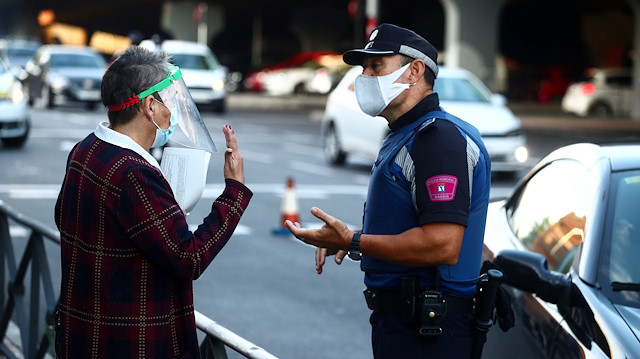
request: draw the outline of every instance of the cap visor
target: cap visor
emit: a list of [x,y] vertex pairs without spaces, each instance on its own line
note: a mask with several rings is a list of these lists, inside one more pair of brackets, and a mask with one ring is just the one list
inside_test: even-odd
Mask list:
[[392,55],[396,52],[389,50],[363,49],[355,49],[347,51],[343,54],[343,61],[350,65],[362,65],[365,56],[376,55]]

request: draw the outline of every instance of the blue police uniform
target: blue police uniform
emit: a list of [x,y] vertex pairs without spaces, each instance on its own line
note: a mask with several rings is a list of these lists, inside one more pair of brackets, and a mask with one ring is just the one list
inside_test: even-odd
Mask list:
[[457,311],[453,304],[470,302],[475,293],[481,262],[483,240],[490,186],[490,159],[478,132],[474,127],[442,110],[436,92],[426,97],[411,110],[390,124],[391,134],[385,139],[372,171],[364,214],[363,234],[395,235],[427,223],[444,222],[460,224],[466,227],[458,262],[454,265],[438,265],[439,280],[433,267],[419,268],[405,266],[366,256],[362,259],[361,268],[365,273],[365,284],[369,290],[393,293],[399,291],[402,277],[418,277],[422,288],[436,288],[445,295],[450,307],[441,324],[442,335],[425,338],[419,334],[417,329],[402,322],[398,313],[394,311],[374,310],[371,319],[373,348],[376,357],[469,357],[473,336],[469,313],[466,309]]

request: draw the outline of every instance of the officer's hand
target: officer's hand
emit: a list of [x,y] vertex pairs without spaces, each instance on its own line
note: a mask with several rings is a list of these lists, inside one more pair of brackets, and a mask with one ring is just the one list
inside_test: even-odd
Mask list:
[[316,207],[312,207],[311,212],[314,216],[325,222],[321,229],[309,229],[301,228],[299,224],[295,224],[288,220],[284,222],[287,227],[294,236],[306,243],[322,248],[333,248],[347,250],[350,246],[353,232],[348,229],[347,225]]
[[238,148],[236,137],[230,125],[225,125],[223,128],[223,132],[225,136],[226,143],[225,160],[223,170],[225,179],[233,179],[243,183],[245,183],[243,163],[243,158]]
[[320,248],[316,248],[316,270],[318,274],[322,274],[324,263],[325,265],[325,260],[327,256],[335,255],[335,261],[339,266],[342,262],[342,261],[347,254],[347,251],[335,249]]

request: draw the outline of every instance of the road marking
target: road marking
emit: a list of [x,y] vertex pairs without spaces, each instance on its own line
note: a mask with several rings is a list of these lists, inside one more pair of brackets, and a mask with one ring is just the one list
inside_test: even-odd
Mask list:
[[65,140],[62,140],[59,145],[59,147],[60,151],[65,152],[70,152],[72,148],[76,145],[77,142]]
[[[368,185],[349,185],[305,184],[296,184],[294,190],[298,199],[326,199],[336,195],[346,195],[359,196],[366,199]],[[8,194],[9,198],[16,199],[57,199],[60,188],[60,184],[0,184],[0,194]],[[270,194],[283,197],[286,185],[282,183],[263,183],[261,184],[247,184],[254,194]],[[224,184],[206,184],[201,199],[215,199],[224,191]],[[491,186],[490,199],[505,198],[510,194],[513,188],[510,186]]]
[[274,161],[273,156],[268,154],[257,152],[252,151],[248,151],[244,149],[240,151],[244,159],[252,161],[259,162],[265,164],[272,164]]
[[315,175],[319,175],[327,177],[334,177],[335,173],[329,167],[315,165],[304,162],[298,161],[291,161],[289,166],[293,169],[298,171],[307,172]]
[[30,131],[29,136],[33,138],[63,138],[68,139],[72,138],[77,139],[82,139],[89,135],[93,130],[82,129],[72,128],[35,128]]
[[[333,195],[343,195],[366,196],[367,190],[367,186],[361,185],[337,185],[315,184],[305,184],[303,185],[296,185],[294,189],[298,198],[307,199],[312,199],[327,198]],[[57,199],[60,188],[60,184],[0,184],[0,194],[8,194],[9,198],[18,199]],[[247,184],[254,194],[271,194],[282,197],[286,187],[284,183],[265,183],[261,184]],[[203,199],[214,199],[218,197],[224,189],[224,184],[206,184],[202,196]]]

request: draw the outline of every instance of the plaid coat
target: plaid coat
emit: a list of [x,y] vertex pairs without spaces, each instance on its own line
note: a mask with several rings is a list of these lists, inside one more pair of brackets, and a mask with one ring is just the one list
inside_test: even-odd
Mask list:
[[224,191],[214,202],[210,213],[194,233],[189,231],[185,216],[175,200],[169,185],[160,172],[135,152],[104,142],[92,134],[81,142],[70,155],[66,175],[56,204],[55,219],[61,235],[61,254],[62,276],[56,330],[56,350],[59,358],[199,358],[194,315],[192,280],[197,279],[230,238],[250,200],[252,192],[241,183],[227,179]]

